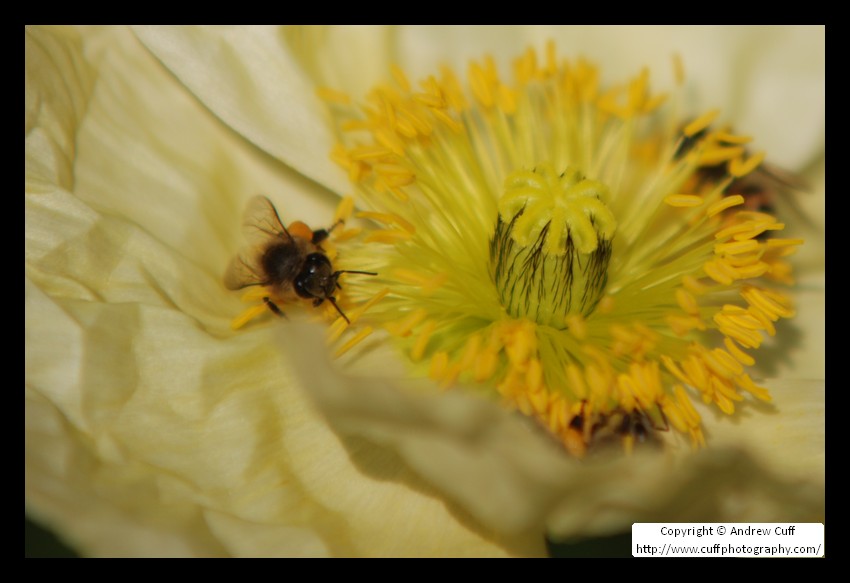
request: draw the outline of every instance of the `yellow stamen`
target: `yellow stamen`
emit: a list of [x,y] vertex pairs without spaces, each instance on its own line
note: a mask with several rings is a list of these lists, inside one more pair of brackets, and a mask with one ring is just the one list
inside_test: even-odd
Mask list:
[[403,337],[409,336],[412,330],[427,318],[428,313],[425,309],[420,308],[407,316],[401,320],[393,322],[387,325],[387,330],[392,334],[396,336]]
[[335,358],[339,358],[370,335],[372,334],[373,330],[372,326],[367,326],[362,329],[353,337],[337,350],[335,354]]
[[719,131],[714,135],[718,142],[723,142],[729,144],[745,144],[751,142],[753,138],[751,136],[741,135],[737,135],[729,133],[725,131]]
[[695,297],[690,293],[684,289],[679,288],[675,293],[677,302],[682,309],[687,313],[694,316],[698,316],[700,313],[699,305]]
[[729,171],[731,175],[737,178],[747,175],[762,163],[765,158],[765,152],[760,152],[753,155],[744,162],[741,158],[732,159],[729,165]]
[[432,380],[441,381],[445,376],[448,369],[449,356],[447,352],[443,351],[436,352],[431,360],[429,371],[429,376]]
[[794,311],[782,304],[787,303],[787,299],[780,295],[767,290],[752,287],[748,287],[741,291],[742,297],[749,303],[761,309],[775,321],[778,317],[789,318],[794,315]]
[[759,242],[751,239],[750,240],[731,242],[727,243],[715,244],[714,249],[715,254],[722,255],[740,255],[754,251],[759,250]]
[[724,338],[724,343],[727,349],[732,356],[741,363],[746,366],[752,366],[755,364],[755,360],[749,355],[744,352],[729,338]]
[[411,351],[411,359],[415,362],[420,361],[423,356],[428,343],[436,327],[436,323],[432,320],[430,320],[425,323],[420,331],[415,343]]
[[712,204],[706,211],[707,216],[712,217],[730,208],[743,204],[745,201],[744,197],[740,195],[731,195],[724,198],[716,203]]
[[[683,62],[680,55],[677,53],[673,53],[673,60],[674,76],[676,85],[681,86],[684,84],[686,76]],[[710,124],[713,118],[707,122]],[[697,132],[692,132],[691,136]]]
[[690,208],[700,206],[705,200],[701,197],[696,195],[682,194],[676,194],[665,197],[664,202],[669,205],[675,207]]
[[683,134],[687,137],[692,137],[709,126],[716,118],[719,114],[721,110],[715,109],[707,112],[684,127]]
[[699,154],[698,163],[703,166],[713,166],[727,161],[736,159],[744,153],[744,148],[740,146],[717,146],[715,145],[707,148]]
[[399,226],[410,234],[415,234],[415,227],[410,222],[394,213],[381,213],[375,212],[363,211],[356,214],[357,218],[366,218],[381,222],[385,224],[394,224]]
[[319,87],[316,91],[318,97],[324,101],[331,104],[345,105],[349,105],[351,100],[348,94],[326,87]]
[[269,311],[268,308],[263,304],[261,305],[253,306],[247,309],[241,314],[231,321],[231,329],[237,330],[241,328],[250,321]]
[[350,196],[345,196],[340,201],[337,207],[333,220],[334,223],[340,222],[345,223],[350,217],[354,207],[354,199]]

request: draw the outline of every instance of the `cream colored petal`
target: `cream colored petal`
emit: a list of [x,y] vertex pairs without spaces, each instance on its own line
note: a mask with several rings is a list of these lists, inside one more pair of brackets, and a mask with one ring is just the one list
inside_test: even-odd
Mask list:
[[555,39],[560,56],[573,58],[583,56],[598,64],[607,83],[621,82],[646,67],[650,68],[653,87],[662,91],[673,87],[672,54],[679,53],[685,66],[688,82],[688,95],[695,112],[721,107],[724,119],[733,123],[739,131],[755,135],[755,147],[766,149],[773,162],[799,172],[817,158],[823,150],[825,122],[825,29],[821,26],[577,26],[402,26],[397,39],[399,60],[415,79],[433,73],[442,62],[450,62],[463,72],[471,59],[492,53],[504,74],[509,73],[509,64],[530,45],[542,50],[547,39]]
[[[442,394],[426,383],[420,388],[393,379],[386,367],[387,354],[369,347],[352,359],[358,371],[371,370],[371,374],[340,373],[336,365],[322,359],[321,341],[309,327],[292,325],[280,328],[280,338],[297,372],[305,378],[311,395],[341,435],[357,436],[394,451],[424,479],[490,529],[512,537],[544,528],[557,540],[624,532],[635,521],[731,521],[816,520],[823,516],[823,487],[815,481],[803,480],[791,461],[787,466],[759,463],[763,448],[733,438],[697,453],[684,446],[667,453],[641,452],[628,458],[619,454],[579,463],[568,458],[546,433],[491,403],[460,391]],[[819,455],[816,442],[819,425],[816,395],[801,416],[799,427],[812,430],[813,455]]]
[[[57,531],[84,554],[100,556],[391,555],[435,553],[503,556],[506,548],[458,518],[439,500],[406,483],[388,483],[384,476],[405,474],[396,459],[363,468],[305,400],[263,325],[236,335],[229,330],[229,321],[242,306],[219,282],[226,261],[238,244],[242,200],[258,192],[283,192],[295,182],[191,99],[125,29],[92,29],[80,40],[63,29],[28,30],[25,243],[26,498],[28,511]],[[328,482],[343,485],[349,498],[324,499]],[[65,74],[82,77],[90,65],[97,69],[90,83],[61,78]],[[30,43],[47,54],[38,62]],[[277,195],[279,206],[297,203]]]
[[710,411],[703,407],[699,410],[705,422],[707,437],[713,446],[726,447],[742,445],[767,469],[788,478],[811,483],[823,487],[825,480],[825,380],[781,379],[760,380],[759,384],[768,388],[772,396],[771,403],[756,402],[742,406],[739,413],[732,417]]
[[136,28],[136,33],[142,41],[207,108],[237,132],[273,157],[296,169],[305,176],[337,193],[345,193],[349,188],[344,172],[329,160],[329,153],[335,142],[321,104],[316,97],[315,87],[296,61],[285,49],[285,41],[281,28],[252,26],[180,27],[147,26]]
[[285,26],[282,31],[290,54],[316,85],[346,92],[353,97],[364,96],[378,83],[388,79],[395,56],[396,27],[384,26]]

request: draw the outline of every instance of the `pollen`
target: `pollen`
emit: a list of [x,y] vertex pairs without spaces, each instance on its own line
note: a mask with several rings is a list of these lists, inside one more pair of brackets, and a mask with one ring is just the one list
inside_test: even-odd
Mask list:
[[694,402],[699,400],[725,415],[737,415],[753,401],[771,398],[749,375],[765,338],[783,333],[783,320],[794,316],[793,302],[781,286],[793,280],[787,257],[803,241],[775,236],[785,225],[770,214],[746,210],[747,194],[732,191],[737,179],[756,171],[766,156],[747,150],[751,139],[716,126],[720,109],[682,120],[683,66],[674,59],[676,86],[671,94],[654,92],[648,69],[621,84],[604,86],[598,69],[586,61],[560,59],[552,42],[541,55],[529,48],[508,69],[487,56],[470,64],[461,75],[447,66],[418,81],[396,66],[365,98],[321,92],[337,122],[339,143],[329,155],[350,175],[364,232],[344,241],[344,255],[356,268],[380,274],[345,282],[345,293],[363,311],[351,310],[362,330],[341,347],[346,350],[381,329],[415,375],[430,378],[442,389],[477,390],[539,423],[571,455],[589,455],[607,434],[617,436],[625,449],[642,447],[638,425],[665,443],[680,434],[696,448],[708,444]]

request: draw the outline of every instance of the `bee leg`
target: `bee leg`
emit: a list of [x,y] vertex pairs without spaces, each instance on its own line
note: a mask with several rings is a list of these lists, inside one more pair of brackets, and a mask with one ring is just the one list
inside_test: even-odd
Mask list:
[[279,317],[283,317],[286,318],[286,315],[282,311],[268,296],[264,297],[263,296],[263,300],[266,305],[273,313]]
[[317,245],[325,240],[329,237],[330,233],[334,231],[339,226],[344,224],[344,220],[340,219],[333,224],[330,228],[313,231],[312,239],[311,242],[316,245]]
[[343,319],[349,324],[350,324],[350,320],[340,308],[336,302],[336,298],[332,296],[328,296],[327,300],[328,299]]
[[333,226],[330,230],[326,229],[322,229],[314,231],[313,232],[311,241],[314,245],[318,245],[329,237],[330,232],[333,228]]

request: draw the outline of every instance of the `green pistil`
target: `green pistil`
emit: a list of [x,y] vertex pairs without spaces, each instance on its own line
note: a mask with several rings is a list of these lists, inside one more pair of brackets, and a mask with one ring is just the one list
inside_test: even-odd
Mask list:
[[490,245],[490,272],[499,292],[502,304],[511,316],[529,318],[540,324],[566,329],[565,317],[572,314],[590,315],[601,298],[607,279],[607,270],[611,255],[611,242],[616,229],[616,220],[601,198],[607,197],[607,189],[601,182],[586,179],[576,170],[570,168],[557,175],[550,164],[541,164],[532,171],[516,171],[506,179],[506,191],[499,203],[499,214],[494,235]]

